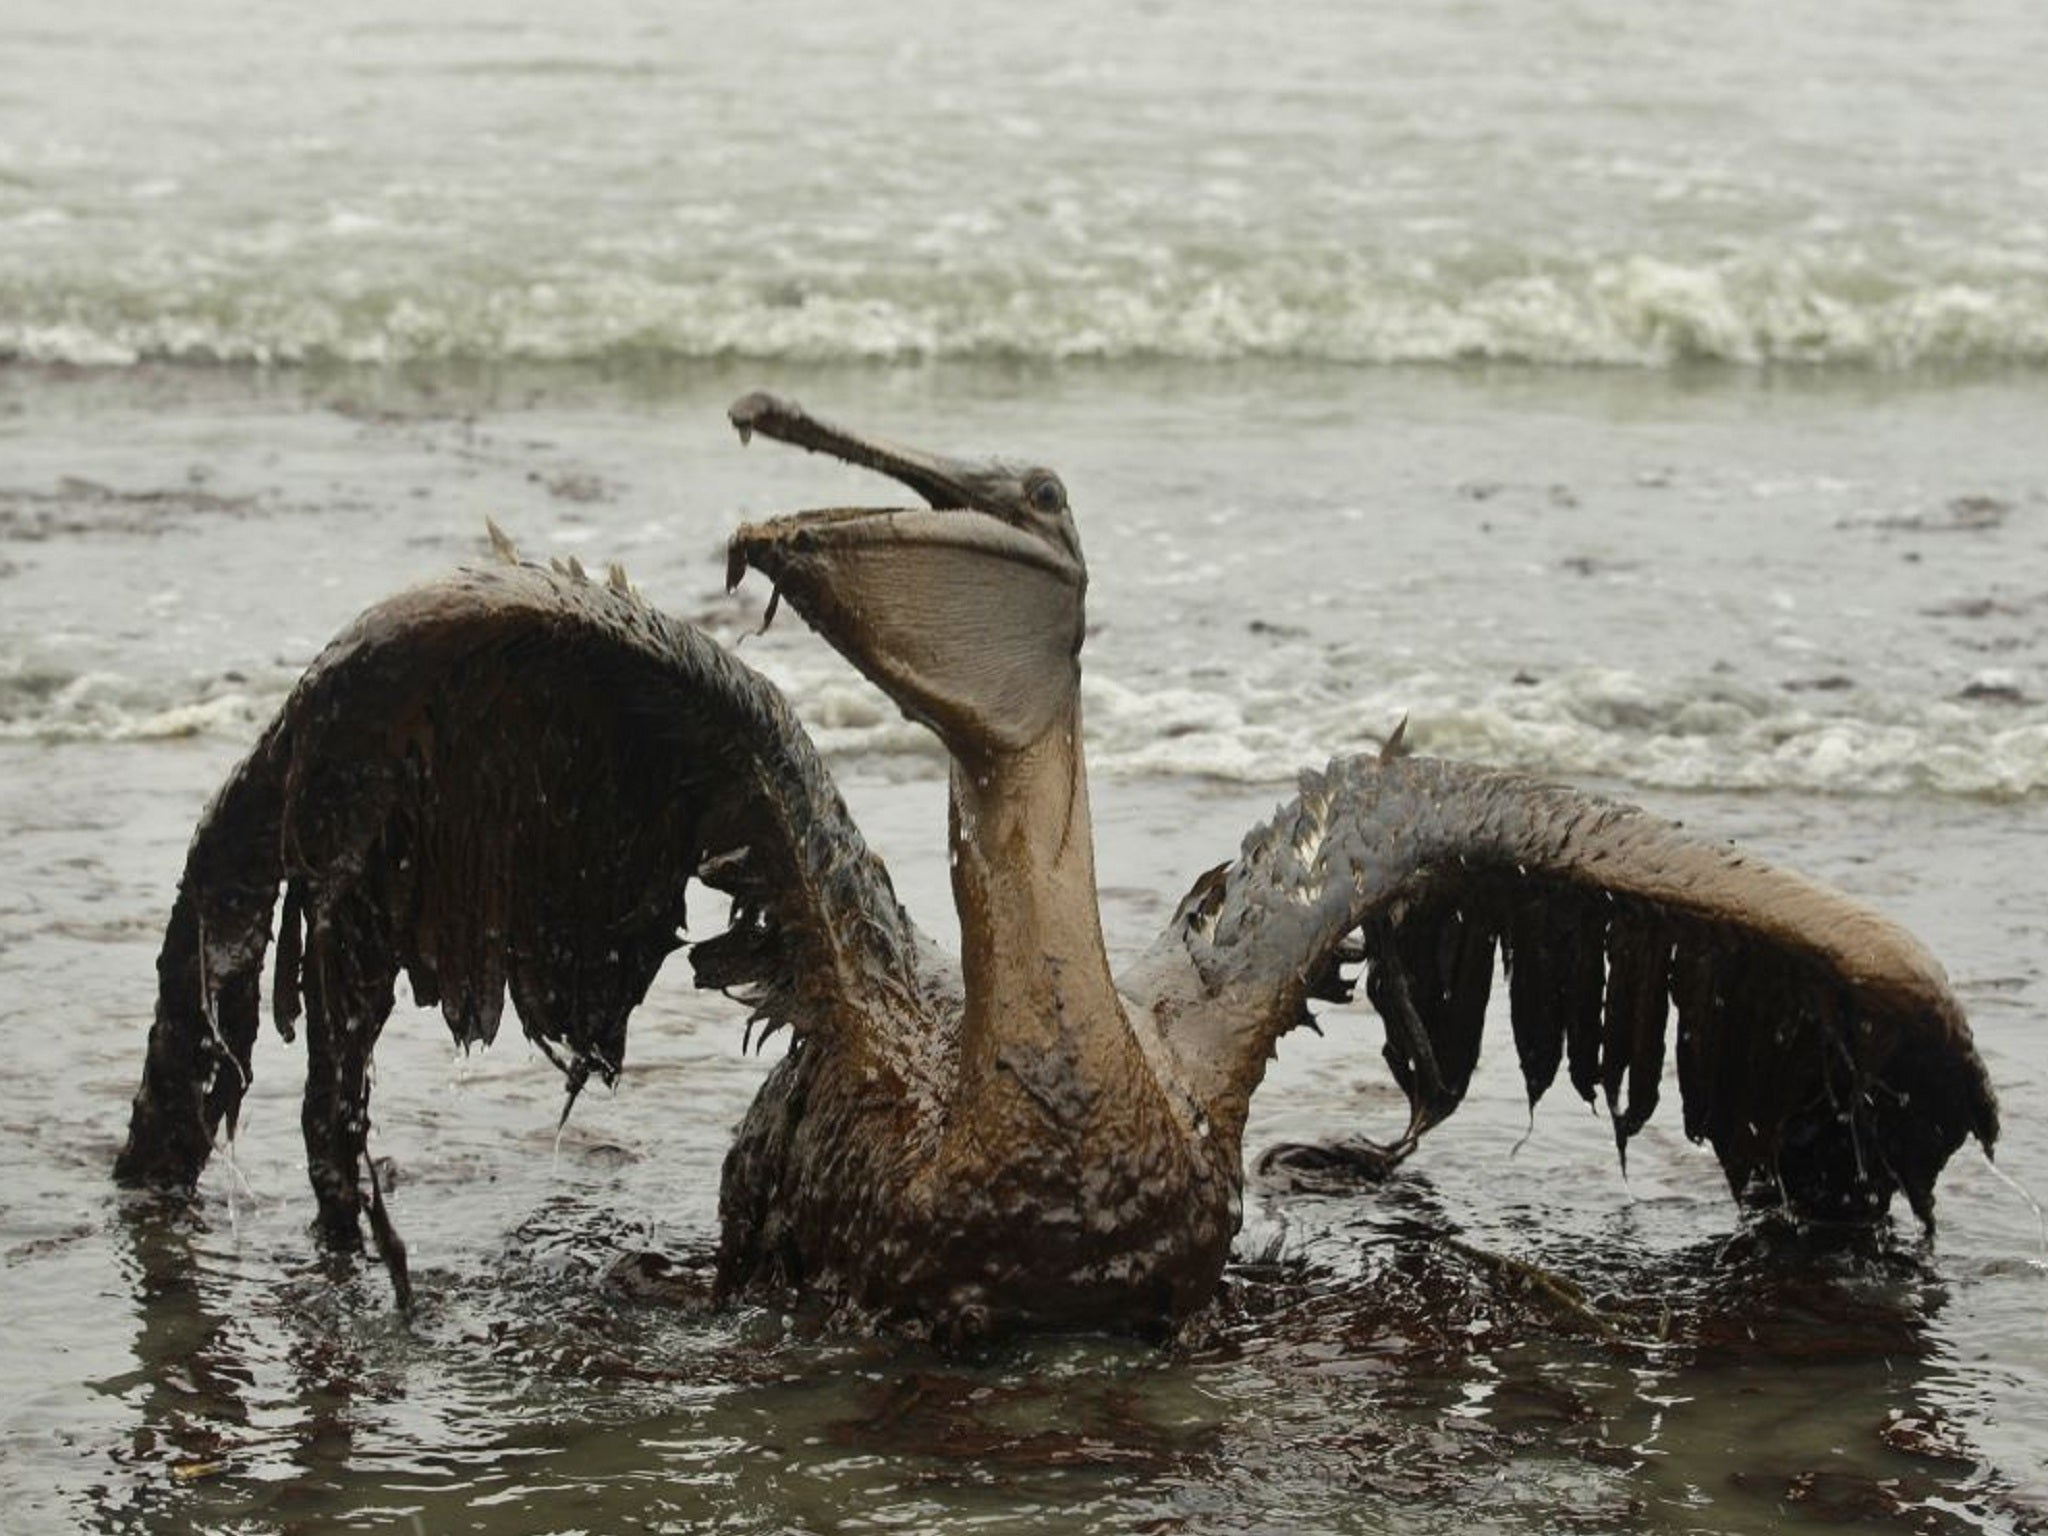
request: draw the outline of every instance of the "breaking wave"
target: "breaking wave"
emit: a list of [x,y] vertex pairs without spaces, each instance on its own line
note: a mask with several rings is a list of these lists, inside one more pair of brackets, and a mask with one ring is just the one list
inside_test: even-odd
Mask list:
[[1251,711],[1242,698],[1199,690],[1132,690],[1103,678],[1088,684],[1091,746],[1098,769],[1126,775],[1204,775],[1249,782],[1278,781],[1338,753],[1375,750],[1396,724],[1407,719],[1406,739],[1419,752],[1573,779],[1596,778],[1675,790],[1787,790],[1833,794],[1921,794],[2006,799],[2048,791],[2048,710],[2032,706],[1945,700],[1858,699],[1855,708],[1818,708],[1772,693],[1734,690],[1716,681],[1658,687],[1624,672],[1591,671],[1531,685],[1475,686],[1449,679],[1417,677],[1342,700],[1303,701],[1282,719],[1268,699]]
[[216,733],[252,739],[289,692],[296,675],[281,668],[259,679],[238,673],[165,682],[107,670],[80,670],[20,655],[0,658],[0,741],[161,741]]
[[1280,359],[1346,364],[1516,363],[1666,368],[1692,363],[1873,367],[2048,365],[2048,274],[2029,262],[1982,259],[1953,269],[1891,275],[1850,259],[1743,256],[1695,263],[1638,255],[1576,263],[1502,260],[1475,271],[1448,271],[1324,250],[1218,262],[1171,250],[1095,265],[922,271],[867,264],[748,277],[612,268],[527,281],[460,272],[365,278],[345,287],[269,270],[131,285],[111,275],[0,277],[0,360],[97,366],[159,364],[636,363],[729,359],[785,361]]

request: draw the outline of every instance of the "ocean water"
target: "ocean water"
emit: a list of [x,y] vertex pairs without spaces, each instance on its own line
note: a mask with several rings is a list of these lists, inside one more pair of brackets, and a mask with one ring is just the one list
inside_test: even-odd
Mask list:
[[[1223,7],[487,4],[232,7],[11,0],[0,26],[0,1022],[11,1088],[0,1115],[0,1530],[1000,1531],[2044,1529],[2048,1515],[2048,1143],[2039,1127],[2048,858],[2048,10],[2018,3],[1547,7]],[[940,753],[787,613],[759,635],[765,591],[723,592],[723,538],[743,517],[899,494],[845,469],[730,433],[724,404],[757,386],[906,442],[1047,462],[1070,487],[1092,571],[1084,698],[1109,943],[1128,957],[1309,763],[1376,745],[1402,717],[1419,748],[1588,782],[1843,886],[1920,933],[1954,977],[2007,1110],[1998,1162],[1958,1155],[1932,1242],[1902,1226],[1878,1253],[1781,1252],[1741,1226],[1709,1156],[1660,1119],[1616,1169],[1606,1122],[1557,1100],[1532,1119],[1498,1039],[1467,1104],[1392,1185],[1372,1192],[1252,1192],[1228,1308],[1171,1348],[1061,1339],[963,1359],[633,1289],[648,1250],[701,1275],[724,1142],[764,1071],[729,1007],[665,976],[636,1020],[625,1079],[556,1132],[559,1080],[521,1043],[460,1057],[427,1015],[396,1017],[379,1056],[376,1135],[424,1301],[401,1325],[375,1272],[317,1254],[296,1131],[297,1053],[266,1038],[243,1131],[185,1213],[120,1200],[108,1185],[152,1003],[154,951],[191,824],[324,639],[379,595],[482,556],[488,515],[533,554],[622,561],[647,594],[719,634],[789,691],[922,924],[949,933]],[[1253,1143],[1399,1128],[1370,1013],[1342,1011],[1288,1043],[1255,1108]],[[1579,1287],[1602,1325],[1532,1294],[1528,1264]]]
[[1753,0],[1705,14],[1676,2],[1408,8],[1306,0],[1285,24],[1223,3],[1068,6],[489,4],[248,7],[191,0],[139,11],[116,0],[12,6],[0,165],[0,353],[83,363],[446,359],[1317,359],[1360,363],[1507,360],[1652,366],[1706,360],[1895,366],[2048,363],[2048,125],[2036,79],[2048,24],[2026,0],[1977,0],[1936,10],[1904,0],[1859,0],[1801,17]]

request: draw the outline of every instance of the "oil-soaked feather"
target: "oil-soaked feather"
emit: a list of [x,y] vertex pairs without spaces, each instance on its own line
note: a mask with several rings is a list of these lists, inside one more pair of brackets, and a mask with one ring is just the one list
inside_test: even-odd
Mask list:
[[1187,1061],[1212,1115],[1240,1116],[1278,1036],[1300,1019],[1307,994],[1328,989],[1333,956],[1362,935],[1373,957],[1367,992],[1387,1021],[1390,1062],[1422,1129],[1456,1105],[1478,1040],[1469,1001],[1485,1002],[1478,957],[1503,929],[1516,1044],[1532,1106],[1566,1062],[1574,1088],[1590,1102],[1604,1095],[1621,1148],[1656,1108],[1673,1001],[1685,1132],[1712,1145],[1736,1194],[1822,1215],[1874,1216],[1897,1190],[1927,1220],[1935,1177],[1966,1136],[1995,1144],[1997,1108],[1963,1016],[1938,967],[1910,937],[1863,906],[1627,807],[1506,773],[1421,758],[1344,758],[1302,778],[1299,796],[1246,838],[1239,860],[1191,892],[1164,937],[1122,983]]
[[1676,1065],[1681,1095],[1684,1133],[1696,1143],[1707,1138],[1713,1064],[1722,1031],[1725,1007],[1720,972],[1723,962],[1710,931],[1695,929],[1682,933],[1675,949],[1671,972],[1672,1001],[1677,1015]]
[[1371,956],[1367,976],[1367,996],[1386,1029],[1382,1056],[1411,1106],[1411,1134],[1417,1134],[1449,1113],[1454,1104],[1435,1058],[1433,1038],[1420,1013],[1415,991],[1400,948],[1391,932],[1383,930],[1369,946]]
[[1564,930],[1563,922],[1548,903],[1524,895],[1515,901],[1503,949],[1509,984],[1512,1027],[1529,1104],[1533,1109],[1553,1083],[1563,1058],[1565,1009],[1559,948]]
[[[1412,909],[1365,946],[1373,958],[1368,981],[1369,996],[1390,1026],[1384,1054],[1398,1082],[1415,1106],[1419,1131],[1446,1118],[1461,1102],[1477,1062],[1494,961],[1494,933],[1478,914],[1447,903],[1424,903]],[[1396,1028],[1388,1008],[1409,1010],[1400,1017],[1410,1027]]]
[[1601,897],[1570,888],[1552,897],[1562,904],[1568,921],[1556,939],[1563,976],[1564,1031],[1569,1082],[1582,1100],[1593,1104],[1600,1077],[1604,1029],[1605,953],[1612,909]]
[[[775,689],[702,634],[647,607],[624,583],[594,583],[577,567],[497,566],[417,589],[372,608],[316,661],[249,759],[233,775],[196,835],[161,960],[158,1017],[120,1175],[128,1183],[190,1184],[244,1085],[270,913],[281,883],[288,889],[275,1006],[287,1022],[304,994],[310,1060],[306,1128],[325,1224],[355,1229],[370,1050],[400,970],[465,1046],[491,1040],[509,991],[522,1025],[577,1088],[592,1074],[610,1082],[623,1064],[627,1019],[681,938],[686,884],[700,873],[735,900],[735,936],[699,947],[700,979],[738,993],[754,1015],[809,1036],[891,1052],[930,1028],[951,981],[899,907],[881,864],[867,851],[814,750]],[[856,994],[865,1000],[858,1018],[838,1004]]]
[[1496,933],[1477,910],[1461,913],[1447,936],[1452,941],[1445,957],[1446,976],[1444,1046],[1438,1057],[1461,1102],[1479,1059],[1485,1018],[1495,967]]
[[[1621,909],[1610,921],[1608,974],[1601,1043],[1601,1083],[1617,1146],[1625,1167],[1627,1142],[1645,1125],[1657,1104],[1664,1054],[1664,1037],[1669,991],[1670,939],[1662,914],[1648,907]],[[1625,1109],[1621,1098],[1624,1082],[1629,1092]]]
[[279,830],[283,814],[282,767],[287,747],[282,723],[273,723],[215,796],[193,838],[157,963],[158,995],[143,1077],[133,1104],[130,1136],[116,1163],[116,1178],[130,1186],[189,1187],[209,1156],[217,1127],[233,1130],[249,1079],[251,1054],[258,1027],[260,982],[282,868]]
[[303,959],[303,891],[298,882],[287,882],[278,927],[273,973],[272,1007],[274,1025],[281,1037],[288,1042],[295,1040],[295,1025],[301,1013],[300,971]]

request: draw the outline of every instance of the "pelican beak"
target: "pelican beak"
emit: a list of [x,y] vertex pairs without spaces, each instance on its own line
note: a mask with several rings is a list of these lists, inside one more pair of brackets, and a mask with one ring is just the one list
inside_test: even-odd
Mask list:
[[867,438],[820,421],[792,403],[758,392],[735,403],[729,415],[744,441],[756,433],[888,475],[926,500],[927,508],[835,508],[797,513],[739,527],[729,545],[728,584],[735,585],[750,567],[766,575],[812,627],[891,696],[908,715],[934,728],[956,754],[1020,749],[1043,734],[1076,692],[1086,577],[1063,488],[1049,471],[946,457]]
[[935,509],[963,509],[976,506],[975,482],[986,479],[991,466],[982,466],[865,437],[817,419],[796,403],[765,392],[754,392],[733,403],[727,414],[744,444],[757,434],[887,475],[913,490]]

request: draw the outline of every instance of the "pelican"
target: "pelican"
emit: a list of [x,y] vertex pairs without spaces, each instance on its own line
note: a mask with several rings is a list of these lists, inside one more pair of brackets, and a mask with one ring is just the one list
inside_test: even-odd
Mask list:
[[[307,1070],[301,1118],[321,1234],[335,1247],[361,1248],[365,1222],[406,1298],[404,1256],[367,1150],[370,1060],[401,974],[465,1047],[494,1038],[508,989],[521,1025],[578,1088],[622,1070],[627,1021],[670,952],[686,946],[697,986],[723,990],[790,1043],[739,1126],[721,1175],[719,1292],[795,1287],[875,1324],[969,1338],[1002,1329],[1168,1329],[1213,1297],[1240,1223],[1247,1109],[1278,1041],[1363,978],[1411,1118],[1395,1145],[1287,1149],[1298,1163],[1391,1164],[1457,1107],[1475,1067],[1498,953],[1531,1109],[1562,1069],[1580,1098],[1603,1100],[1621,1153],[1657,1107],[1670,1040],[1687,1136],[1712,1146],[1736,1199],[1805,1218],[1874,1223],[1899,1192],[1931,1227],[1936,1176],[1966,1136],[1994,1146],[1997,1106],[1962,1012],[1937,963],[1909,934],[1847,898],[1626,806],[1516,774],[1389,751],[1334,759],[1192,887],[1151,949],[1115,975],[1100,931],[1079,691],[1087,571],[1065,487],[1051,470],[919,452],[833,427],[781,398],[753,393],[731,407],[735,427],[892,476],[927,506],[806,511],[740,527],[730,541],[728,586],[751,571],[944,747],[950,760],[949,853],[962,948],[957,962],[912,924],[783,696],[706,634],[647,605],[621,576],[505,562],[416,587],[369,609],[318,657],[198,825],[167,927],[145,1067],[117,1180],[189,1192],[246,1091],[275,909],[272,1010],[287,1040],[303,1013]],[[731,899],[724,931],[685,943],[685,897],[693,880]]]

